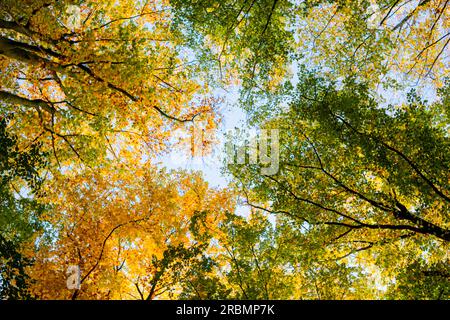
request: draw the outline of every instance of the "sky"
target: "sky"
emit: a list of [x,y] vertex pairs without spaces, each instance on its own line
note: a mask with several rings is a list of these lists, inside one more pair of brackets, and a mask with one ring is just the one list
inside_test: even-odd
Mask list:
[[[231,177],[225,174],[222,169],[224,164],[225,156],[224,152],[225,142],[225,134],[236,128],[248,128],[246,122],[247,118],[245,112],[238,106],[239,92],[239,88],[237,87],[230,90],[218,89],[214,90],[214,96],[222,97],[224,100],[219,111],[222,117],[220,124],[219,122],[217,137],[218,143],[213,148],[213,152],[211,156],[201,157],[192,157],[189,151],[190,150],[175,148],[172,151],[157,158],[156,162],[160,162],[160,165],[168,169],[195,171],[201,171],[204,179],[208,182],[209,186],[215,188],[226,188],[231,181]],[[240,215],[245,217],[249,215],[250,209],[248,206],[238,205],[235,212]],[[274,216],[268,219],[274,223]]]
[[238,102],[239,94],[238,89],[226,92],[224,89],[216,89],[214,95],[219,96],[225,99],[219,111],[222,116],[222,121],[219,123],[217,137],[219,142],[213,148],[213,155],[204,157],[192,157],[189,151],[190,150],[175,148],[169,153],[157,158],[161,165],[169,169],[180,169],[187,170],[202,171],[205,179],[213,187],[217,187],[222,188],[227,186],[229,181],[226,176],[221,173],[223,164],[224,156],[222,153],[224,147],[225,139],[224,135],[227,131],[232,130],[237,127],[242,128],[246,126],[246,116],[243,110],[239,109]]

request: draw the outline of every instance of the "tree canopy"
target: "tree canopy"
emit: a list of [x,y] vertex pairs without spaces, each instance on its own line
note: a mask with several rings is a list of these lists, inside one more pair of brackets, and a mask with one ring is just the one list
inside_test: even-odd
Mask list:
[[[0,10],[0,299],[450,299],[449,245],[450,241],[450,81],[448,66],[450,6],[447,0],[360,0],[356,1],[288,0],[40,0],[20,1],[2,0]],[[204,157],[228,142],[238,154],[237,162],[226,158],[213,162],[214,177],[227,178],[217,186],[207,165],[200,170],[168,164],[169,155],[188,144],[193,159],[197,147],[205,148]],[[221,120],[236,117],[242,111],[245,115],[240,130],[255,129],[256,137],[221,138],[225,128]],[[266,171],[268,155],[275,155],[275,172]]]

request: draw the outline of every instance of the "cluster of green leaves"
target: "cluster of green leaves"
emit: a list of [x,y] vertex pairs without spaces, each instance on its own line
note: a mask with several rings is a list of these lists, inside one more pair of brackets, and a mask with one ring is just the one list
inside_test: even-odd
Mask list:
[[[0,299],[26,299],[31,297],[27,289],[29,278],[26,272],[26,267],[31,265],[33,259],[24,255],[21,251],[23,244],[33,239],[42,227],[40,216],[44,210],[43,206],[33,199],[33,195],[38,191],[42,181],[39,170],[46,165],[44,156],[39,149],[39,144],[34,144],[24,151],[18,149],[16,137],[9,134],[8,129],[8,124],[11,120],[11,116],[0,118],[0,175],[1,179],[0,190]],[[12,189],[13,184],[23,181],[22,190],[19,194]],[[31,191],[31,195],[21,195],[27,191],[23,188],[27,188]]]
[[447,259],[434,264],[430,264],[423,261],[416,261],[400,272],[396,279],[396,283],[391,285],[388,291],[388,297],[391,299],[406,299],[410,300],[417,299],[429,299],[446,300],[450,299],[450,275],[448,266],[449,262]]
[[191,279],[186,287],[183,297],[201,299],[215,298],[238,299],[350,299],[375,297],[378,291],[371,286],[371,279],[365,276],[364,271],[360,266],[350,265],[331,259],[322,259],[318,245],[313,251],[309,233],[305,234],[302,229],[288,218],[281,216],[272,221],[262,210],[254,210],[247,218],[229,212],[216,230],[198,228],[197,224],[202,224],[201,220],[193,219],[194,233],[195,238],[209,238],[213,246],[219,249],[217,254],[210,257],[211,261],[202,268],[197,268],[196,273],[203,274],[203,277]]
[[[339,85],[318,77],[316,72],[309,72],[303,69],[298,86],[290,88],[290,92],[286,98],[290,102],[287,110],[280,112],[279,116],[260,123],[265,129],[280,129],[280,171],[275,175],[261,175],[261,165],[230,165],[229,169],[238,182],[238,186],[244,193],[249,204],[272,214],[287,216],[299,226],[310,243],[310,250],[315,251],[319,247],[320,256],[355,263],[366,268],[373,266],[380,268],[387,278],[395,278],[399,271],[414,265],[438,263],[447,256],[450,237],[450,222],[448,213],[450,209],[448,111],[448,87],[442,88],[438,102],[429,104],[412,91],[408,96],[408,100],[404,105],[396,106],[391,105],[383,106],[372,96],[368,87],[349,78]],[[440,278],[445,288],[448,284],[448,278]],[[439,296],[430,292],[431,299]],[[419,291],[417,297],[425,297]]]
[[233,73],[236,69],[244,89],[259,89],[277,82],[285,72],[285,68],[295,55],[291,49],[294,42],[293,31],[289,29],[290,24],[295,18],[292,2],[280,0],[260,0],[218,1],[214,0],[202,1],[191,1],[175,0],[171,2],[175,10],[175,27],[180,28],[190,41],[192,46],[199,51],[210,54],[208,61],[213,60],[215,64],[215,70],[219,69],[219,75],[222,80],[229,78],[228,73]]

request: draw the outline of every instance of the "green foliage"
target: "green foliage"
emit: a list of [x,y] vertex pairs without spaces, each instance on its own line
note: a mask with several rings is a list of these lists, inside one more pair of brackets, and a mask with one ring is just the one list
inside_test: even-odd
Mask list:
[[417,261],[409,265],[400,273],[396,279],[396,283],[392,285],[388,293],[388,297],[391,299],[406,299],[410,300],[423,299],[427,299],[446,300],[450,299],[450,276],[449,261],[445,260],[437,263],[430,264],[425,261]]
[[[450,8],[448,1],[332,0],[173,0],[151,1],[113,0],[16,1],[2,0],[0,12],[0,299],[75,298],[286,299],[450,299],[449,263],[450,219],[450,83],[446,55],[450,41],[447,18]],[[259,129],[280,130],[279,172],[263,175],[262,164],[233,164],[224,169],[232,176],[231,190],[210,188],[200,175],[179,171],[170,173],[159,169],[154,158],[169,149],[181,129],[184,135],[195,126],[207,130],[217,128],[216,90],[239,89],[241,108],[247,113],[249,124]],[[66,289],[64,269],[74,263],[82,269],[81,290]],[[405,91],[406,101],[390,103],[392,90],[405,90],[413,81],[417,89]],[[250,213],[244,216],[233,213],[237,201],[243,199]],[[249,142],[236,137],[236,146]],[[57,230],[46,243],[48,230]],[[424,80],[430,88],[421,91]]]
[[191,266],[184,279],[180,283],[183,288],[183,290],[178,297],[179,299],[196,300],[222,300],[231,298],[231,293],[232,289],[227,286],[221,277],[215,273],[215,272],[219,266],[217,261],[213,257],[208,257],[203,255],[201,258],[191,262]]
[[0,121],[0,175],[1,183],[3,186],[9,183],[16,178],[22,178],[35,192],[43,182],[38,172],[38,169],[46,165],[46,160],[40,150],[40,143],[32,143],[25,152],[20,150],[18,145],[16,136],[12,136],[7,132],[8,124],[14,116],[9,115],[5,116],[1,116]]
[[0,233],[0,299],[4,300],[7,299],[30,299],[31,296],[27,289],[28,285],[29,277],[26,273],[26,267],[31,266],[31,260],[23,256],[18,250],[18,245],[13,241],[6,240]]
[[445,257],[450,237],[449,159],[448,119],[445,114],[448,89],[442,89],[440,102],[429,104],[412,91],[409,95],[408,102],[399,106],[381,106],[371,94],[367,86],[348,79],[337,88],[335,83],[316,77],[314,73],[305,71],[296,89],[290,93],[289,109],[279,116],[260,123],[265,128],[280,129],[280,171],[275,175],[261,175],[259,165],[233,165],[228,168],[239,182],[239,188],[245,192],[248,202],[263,208],[265,203],[270,203],[268,211],[291,218],[301,227],[310,244],[309,250],[320,252],[319,256],[345,261],[369,268],[379,267],[387,277],[394,277],[398,271],[422,255],[423,250],[427,251],[431,263],[436,263]]
[[42,181],[38,170],[46,164],[44,156],[39,149],[39,144],[33,144],[27,151],[19,150],[16,137],[9,134],[7,129],[10,119],[3,117],[0,121],[0,175],[2,182],[0,186],[0,299],[27,299],[31,297],[27,289],[29,278],[26,272],[26,267],[31,266],[32,260],[21,253],[22,245],[32,239],[41,227],[40,216],[44,209],[36,200],[15,194],[11,191],[11,185],[21,178],[32,192],[36,193]]
[[[237,299],[369,299],[377,294],[362,268],[331,259],[324,259],[320,247],[313,248],[309,235],[305,234],[301,228],[285,217],[270,215],[255,209],[248,217],[244,217],[228,213],[211,240],[212,246],[220,248],[221,254],[214,255],[208,268],[203,269],[196,267],[199,273],[203,273],[203,281],[197,278],[189,284],[193,287],[197,286],[201,288],[201,294],[195,293],[190,297],[208,296],[220,299],[226,298]],[[223,275],[218,278],[210,275]],[[211,285],[213,280],[218,283]]]
[[[294,55],[291,49],[294,42],[293,33],[289,28],[291,22],[294,18],[292,9],[293,5],[289,1],[277,0],[269,0],[249,1],[245,0],[233,1],[229,0],[223,1],[210,0],[204,1],[195,1],[173,0],[171,2],[175,9],[175,26],[182,29],[188,38],[197,39],[194,45],[201,45],[200,50],[206,49],[209,53],[213,54],[212,59],[217,61],[221,78],[225,79],[227,73],[237,69],[243,86],[246,90],[270,86],[283,73],[283,69]],[[212,42],[208,41],[208,37],[212,37]]]

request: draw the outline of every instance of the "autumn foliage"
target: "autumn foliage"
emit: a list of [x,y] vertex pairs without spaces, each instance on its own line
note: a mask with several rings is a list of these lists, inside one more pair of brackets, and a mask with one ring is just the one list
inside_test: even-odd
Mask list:
[[[450,295],[449,243],[450,239],[450,79],[448,60],[450,37],[450,4],[446,0],[392,1],[187,0],[30,0],[24,1],[0,0],[0,299],[448,299]],[[226,121],[244,111],[243,127],[280,131],[276,174],[261,174],[261,163],[214,163],[215,176],[227,178],[219,187],[206,177],[211,168],[204,166],[205,175],[189,168],[169,168],[166,163],[169,154],[191,144],[194,130],[209,134],[201,138],[205,157],[224,142],[218,139]],[[69,285],[73,275],[77,276],[76,286]],[[231,111],[225,111],[232,100]]]

